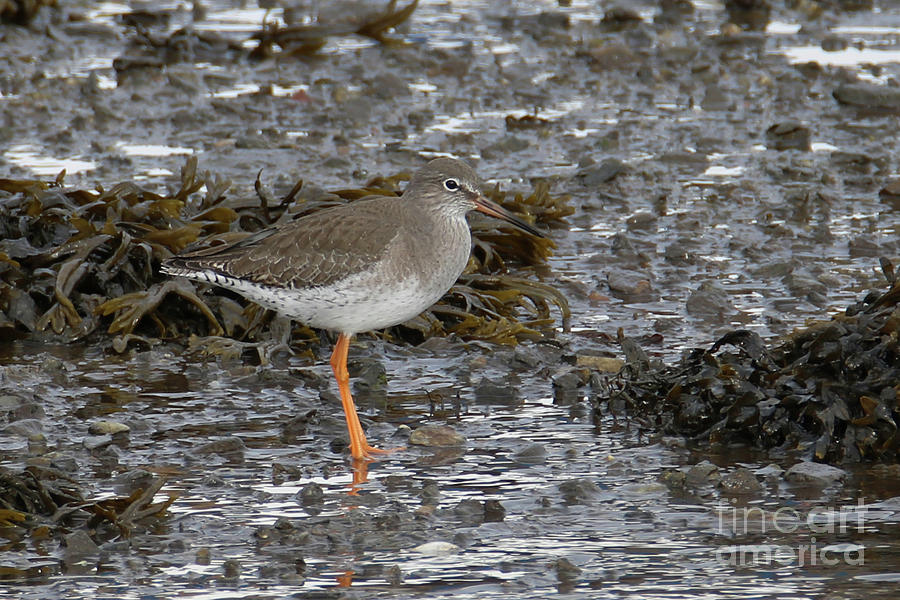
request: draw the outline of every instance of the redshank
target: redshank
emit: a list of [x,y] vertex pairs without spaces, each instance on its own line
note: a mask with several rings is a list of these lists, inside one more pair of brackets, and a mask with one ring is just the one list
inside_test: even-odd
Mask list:
[[386,452],[368,444],[352,399],[346,362],[350,340],[354,334],[389,327],[413,318],[442,298],[466,267],[471,249],[471,234],[465,215],[474,209],[512,224],[534,236],[544,237],[541,233],[482,194],[483,183],[468,164],[452,158],[436,158],[416,173],[401,196],[371,196],[264,229],[236,243],[179,255],[162,262],[162,272],[228,288],[257,303],[310,326],[339,333],[330,363],[337,381],[348,428],[351,454],[354,459],[373,458],[375,454]]

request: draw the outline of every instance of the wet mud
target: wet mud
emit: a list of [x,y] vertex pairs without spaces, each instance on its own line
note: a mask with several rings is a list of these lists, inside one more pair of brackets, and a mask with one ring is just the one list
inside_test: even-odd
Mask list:
[[[896,459],[896,266],[900,251],[898,166],[900,13],[892,2],[775,1],[745,2],[399,2],[301,3],[269,9],[229,2],[143,4],[8,2],[0,10],[0,538],[0,578],[16,597],[533,598],[559,596],[893,598],[899,574],[900,487]],[[401,190],[401,176],[440,154],[465,158],[497,189],[495,199],[535,221],[556,245],[536,247],[488,222],[472,222],[479,239],[467,276],[433,313],[403,328],[359,336],[349,350],[352,385],[369,438],[381,445],[408,448],[368,467],[364,478],[347,463],[345,427],[328,365],[329,335],[284,322],[226,293],[160,277],[157,261],[191,243],[212,243],[328,202],[351,201],[366,187]]]

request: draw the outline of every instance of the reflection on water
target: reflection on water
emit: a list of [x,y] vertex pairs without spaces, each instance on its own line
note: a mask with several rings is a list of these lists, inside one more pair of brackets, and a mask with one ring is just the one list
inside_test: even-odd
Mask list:
[[[593,597],[600,588],[611,595],[650,598],[696,595],[755,597],[759,595],[817,595],[896,568],[884,547],[895,547],[900,524],[900,490],[879,485],[866,468],[869,485],[858,499],[851,485],[813,493],[784,484],[780,477],[764,479],[766,494],[731,499],[718,494],[714,483],[671,489],[661,482],[663,472],[708,458],[728,466],[736,457],[699,456],[653,441],[607,417],[596,428],[585,412],[557,405],[538,394],[540,381],[525,381],[525,401],[516,406],[469,404],[451,424],[468,438],[466,453],[450,463],[432,463],[433,450],[415,447],[369,466],[369,480],[348,495],[354,477],[341,456],[328,450],[328,411],[339,407],[320,407],[323,419],[291,445],[279,439],[284,422],[310,400],[310,389],[286,388],[297,365],[270,368],[255,374],[199,364],[162,352],[122,358],[60,347],[53,350],[66,364],[66,385],[62,390],[42,368],[49,356],[43,347],[14,345],[0,353],[3,369],[0,380],[26,387],[43,399],[48,444],[89,464],[93,459],[79,447],[88,423],[72,415],[103,397],[116,399],[119,410],[110,417],[132,426],[128,449],[118,457],[117,472],[140,468],[168,472],[166,491],[179,495],[165,519],[149,531],[139,530],[127,549],[111,542],[101,571],[85,573],[106,593],[143,598],[154,589],[192,597],[229,597],[238,590],[262,599],[331,590],[342,584],[378,597],[480,598],[507,597],[540,598],[562,592]],[[404,399],[424,383],[432,388],[459,385],[434,367],[402,361],[410,379],[392,378],[389,387]],[[47,597],[48,590],[76,599],[94,593],[79,580],[63,575],[20,589],[23,598]],[[243,442],[236,453],[200,454],[206,443],[236,437]],[[838,567],[787,559],[814,543],[816,556],[843,561]],[[498,500],[505,511],[499,520],[484,519],[478,506],[489,500]],[[748,452],[739,464],[763,474],[773,470]],[[16,560],[33,566],[56,564],[29,550]],[[26,458],[22,446],[4,446],[9,467]],[[302,490],[312,484],[322,487],[321,500],[301,502]],[[544,449],[538,460],[519,460],[519,452],[535,444]],[[843,554],[865,551],[865,564],[848,563]],[[760,565],[747,563],[768,554],[778,561]],[[435,556],[416,548],[434,542],[452,543],[432,546]],[[375,425],[375,432],[390,436],[393,426]],[[232,567],[239,570],[235,579],[224,576]]]

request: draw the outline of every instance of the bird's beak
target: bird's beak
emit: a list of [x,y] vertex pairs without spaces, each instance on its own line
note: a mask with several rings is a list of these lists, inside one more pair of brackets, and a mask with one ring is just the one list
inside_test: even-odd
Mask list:
[[485,197],[484,195],[478,194],[473,199],[476,206],[476,210],[488,215],[505,221],[534,236],[545,239],[545,235],[533,227],[499,205]]

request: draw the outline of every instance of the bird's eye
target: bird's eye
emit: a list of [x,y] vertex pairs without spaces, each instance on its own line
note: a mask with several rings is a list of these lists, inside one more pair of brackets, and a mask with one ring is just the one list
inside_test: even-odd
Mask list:
[[458,190],[460,186],[459,182],[455,179],[450,178],[444,181],[444,187],[450,191],[454,191]]

